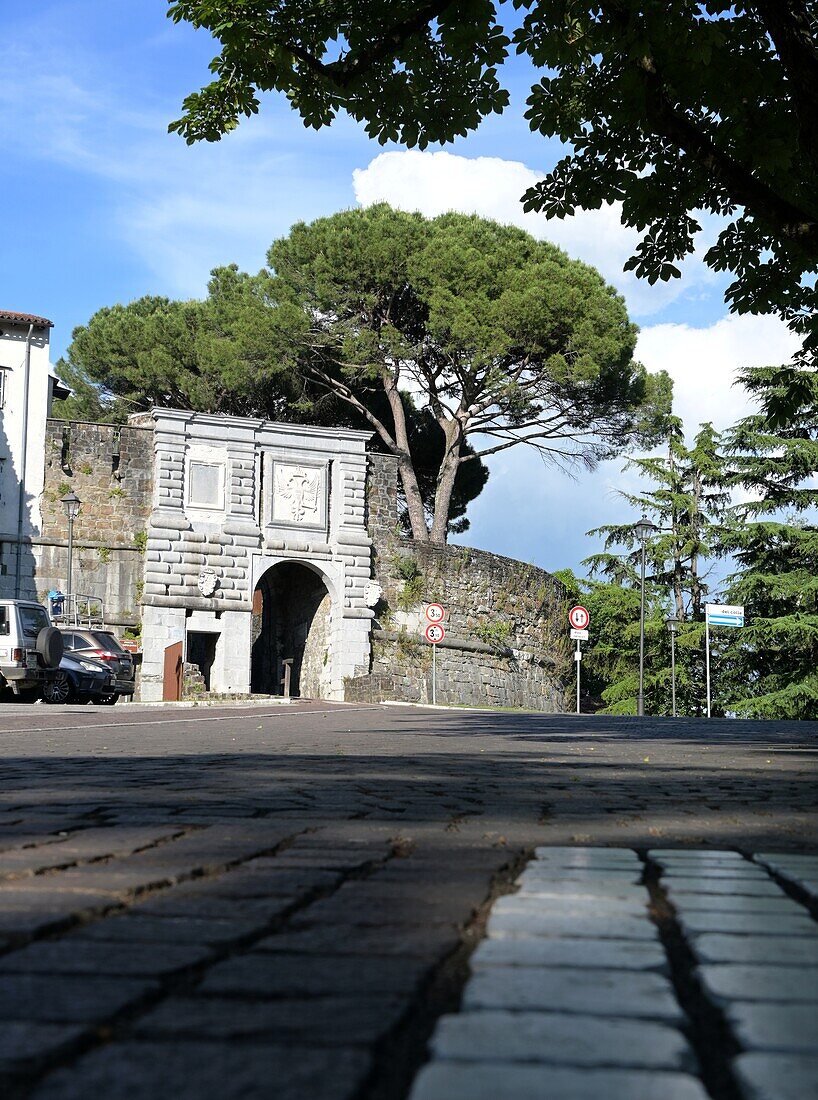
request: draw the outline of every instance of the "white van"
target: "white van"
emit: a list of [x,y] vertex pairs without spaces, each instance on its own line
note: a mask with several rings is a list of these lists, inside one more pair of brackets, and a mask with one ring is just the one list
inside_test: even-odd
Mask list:
[[36,602],[0,598],[0,697],[9,689],[22,700],[32,700],[40,696],[43,682],[53,677],[59,666],[63,653],[62,635],[52,624],[47,610]]

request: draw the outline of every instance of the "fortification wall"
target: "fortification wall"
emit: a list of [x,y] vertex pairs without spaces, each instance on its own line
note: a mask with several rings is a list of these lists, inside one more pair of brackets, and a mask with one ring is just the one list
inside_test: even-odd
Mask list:
[[68,524],[61,498],[72,490],[83,503],[74,525],[73,589],[76,593],[90,594],[104,601],[107,623],[124,627],[138,624],[141,615],[146,529],[151,507],[153,472],[153,427],[73,422],[51,419],[47,422],[44,490],[41,501],[43,524],[41,536],[31,540],[35,562],[37,597],[44,601],[49,590],[65,590],[67,581]]
[[424,606],[432,601],[441,603],[447,608],[446,639],[437,648],[437,703],[520,707],[551,712],[563,710],[572,664],[566,626],[566,597],[564,587],[550,574],[536,566],[455,544],[441,547],[402,538],[397,523],[397,465],[391,456],[370,454],[367,486],[368,530],[373,543],[373,577],[383,590],[374,625],[370,674],[346,681],[346,700],[367,701],[389,698],[415,702],[431,702],[431,646],[423,640]]

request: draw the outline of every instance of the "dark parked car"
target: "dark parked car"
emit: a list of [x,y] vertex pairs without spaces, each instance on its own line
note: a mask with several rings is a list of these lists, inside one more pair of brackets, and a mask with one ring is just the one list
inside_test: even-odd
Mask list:
[[52,678],[42,684],[42,700],[47,704],[82,703],[92,702],[103,703],[112,695],[116,700],[116,693],[112,691],[113,675],[99,663],[64,654],[59,666]]
[[121,695],[133,695],[135,687],[135,668],[133,656],[124,649],[110,631],[96,629],[74,628],[62,628],[62,635],[66,654],[84,661],[93,662],[111,673],[113,678],[110,691],[101,698],[94,697],[91,701],[105,705],[113,705]]

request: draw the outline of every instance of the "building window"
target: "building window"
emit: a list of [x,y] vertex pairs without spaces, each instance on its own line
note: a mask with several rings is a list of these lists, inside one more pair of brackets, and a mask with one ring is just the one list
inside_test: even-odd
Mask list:
[[5,408],[6,396],[7,374],[10,372],[5,368],[0,368],[0,409]]
[[224,469],[223,465],[190,460],[188,475],[188,504],[193,507],[214,510],[222,510],[224,493]]

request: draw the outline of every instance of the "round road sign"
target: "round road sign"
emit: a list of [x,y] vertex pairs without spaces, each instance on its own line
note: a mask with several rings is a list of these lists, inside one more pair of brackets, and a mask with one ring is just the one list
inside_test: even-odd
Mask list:
[[425,614],[428,621],[432,623],[439,623],[443,621],[446,613],[444,607],[437,603],[432,603],[426,607]]
[[590,619],[589,613],[586,608],[580,605],[575,605],[569,612],[569,622],[574,629],[581,630],[588,627]]
[[432,644],[435,645],[442,641],[445,636],[445,631],[443,627],[435,623],[431,623],[425,630],[425,636],[427,641]]

